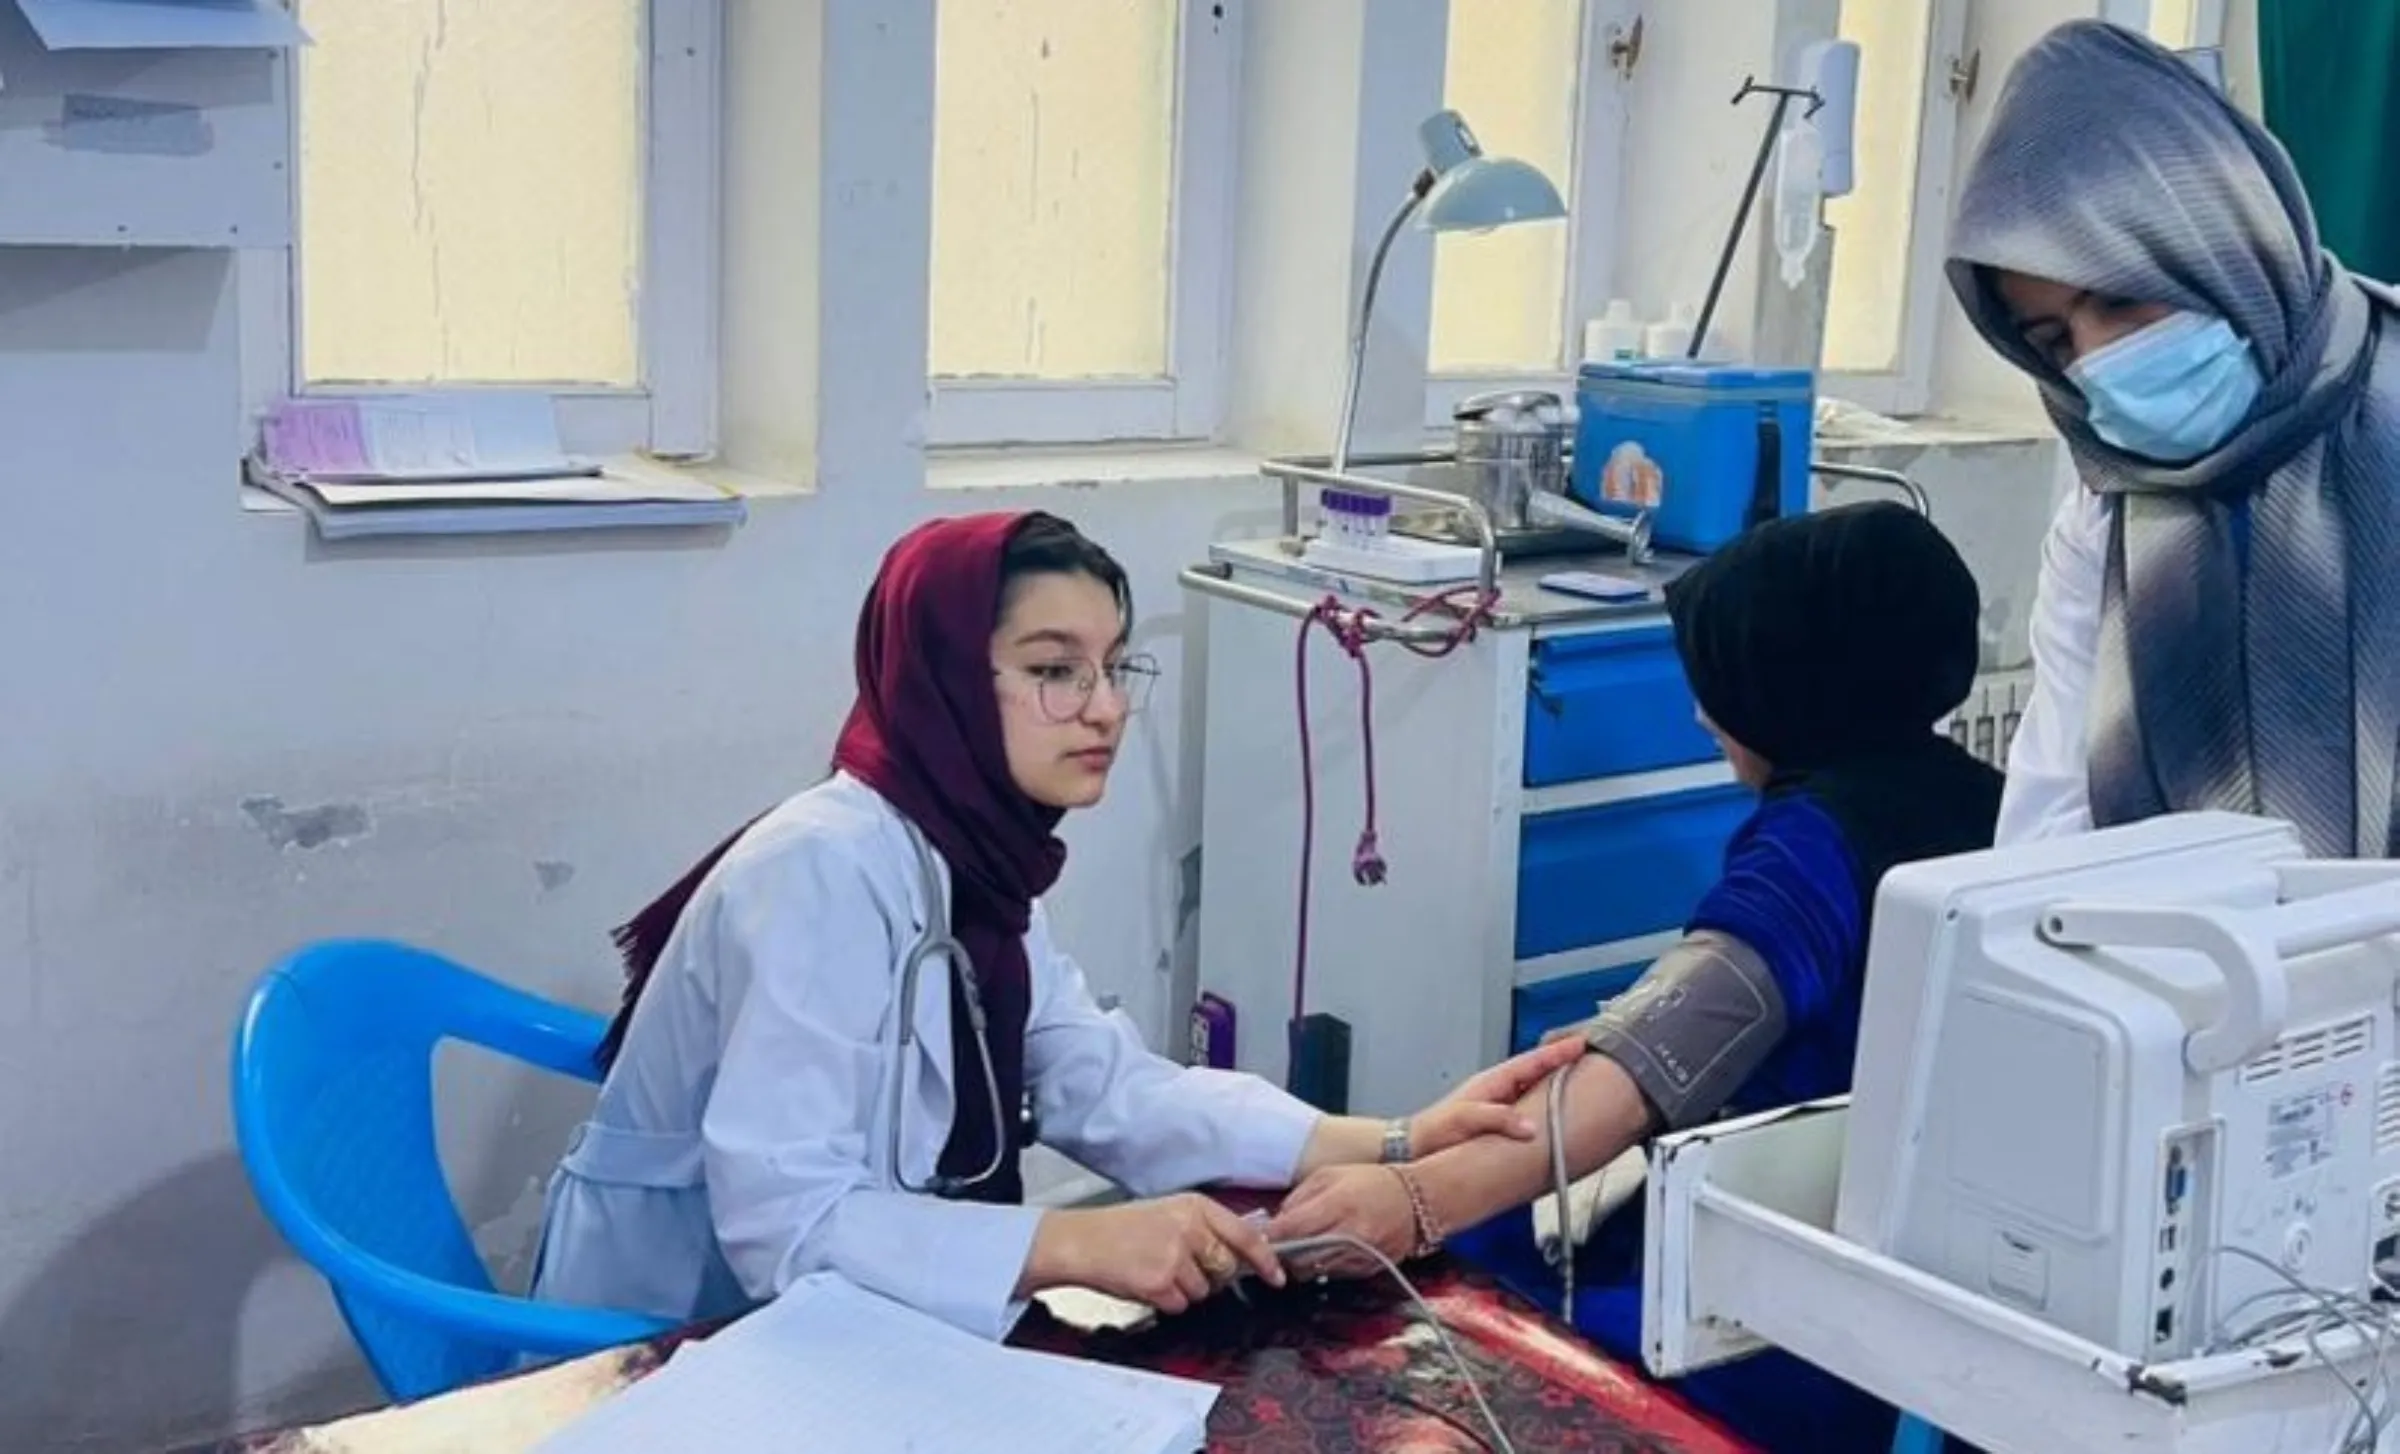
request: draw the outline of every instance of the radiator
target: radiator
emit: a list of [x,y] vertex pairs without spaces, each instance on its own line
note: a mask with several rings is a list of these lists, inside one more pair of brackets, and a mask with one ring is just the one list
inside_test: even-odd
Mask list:
[[1943,724],[1945,731],[1972,754],[1995,767],[2005,768],[2014,734],[2032,694],[2032,671],[2023,668],[1979,675],[1965,703]]

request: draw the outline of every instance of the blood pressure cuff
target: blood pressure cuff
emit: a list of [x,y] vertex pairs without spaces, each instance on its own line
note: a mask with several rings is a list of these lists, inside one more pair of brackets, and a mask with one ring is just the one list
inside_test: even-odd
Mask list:
[[1584,1028],[1585,1043],[1620,1066],[1643,1093],[1663,1130],[1679,1130],[1711,1120],[1782,1039],[1786,1028],[1785,1002],[1763,959],[1743,940],[1719,932],[1692,933],[1658,959],[1632,988],[1606,1005]]

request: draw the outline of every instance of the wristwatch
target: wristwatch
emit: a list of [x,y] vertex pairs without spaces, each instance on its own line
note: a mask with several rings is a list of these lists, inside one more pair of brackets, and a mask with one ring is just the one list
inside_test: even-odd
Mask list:
[[1411,1137],[1409,1124],[1406,1119],[1393,1119],[1386,1122],[1383,1136],[1381,1161],[1386,1164],[1402,1163],[1411,1159]]

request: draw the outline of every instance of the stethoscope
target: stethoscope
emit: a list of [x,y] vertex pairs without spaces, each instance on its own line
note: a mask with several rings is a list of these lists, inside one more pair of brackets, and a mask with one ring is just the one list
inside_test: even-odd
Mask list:
[[[1006,1119],[989,1041],[978,975],[968,950],[950,933],[947,906],[934,852],[914,823],[903,823],[917,856],[927,909],[925,925],[903,961],[897,1010],[899,1051],[890,1096],[889,1164],[895,1186],[912,1193],[951,1196],[994,1178],[1005,1164],[1011,1129]],[[935,1174],[923,1185],[908,1181],[902,1157],[904,1108],[910,1079],[911,1051],[916,1040],[915,1019],[918,977],[925,960],[938,956],[946,957],[961,988],[987,1094],[987,1107],[993,1134],[991,1160],[970,1177]]]

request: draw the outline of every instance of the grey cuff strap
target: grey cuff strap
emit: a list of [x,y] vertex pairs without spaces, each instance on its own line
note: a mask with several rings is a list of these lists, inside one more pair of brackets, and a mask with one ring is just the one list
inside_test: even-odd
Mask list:
[[1780,991],[1761,956],[1743,941],[1723,933],[1693,933],[1660,957],[1632,988],[1606,1006],[1585,1032],[1587,1044],[1619,1065],[1636,1084],[1668,1130],[1684,1129],[1713,1118],[1781,1040],[1786,1030],[1786,1008]]

